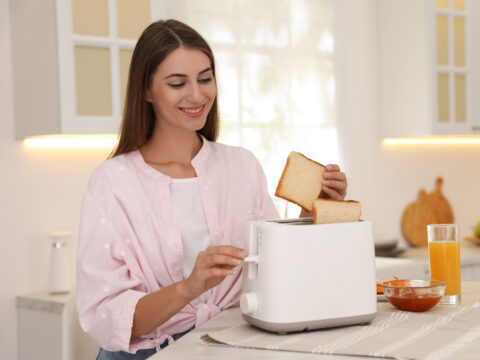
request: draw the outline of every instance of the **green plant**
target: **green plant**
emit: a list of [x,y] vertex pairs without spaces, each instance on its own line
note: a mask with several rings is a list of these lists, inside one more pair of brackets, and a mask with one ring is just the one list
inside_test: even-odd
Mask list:
[[480,221],[479,221],[476,226],[474,233],[475,237],[480,238]]

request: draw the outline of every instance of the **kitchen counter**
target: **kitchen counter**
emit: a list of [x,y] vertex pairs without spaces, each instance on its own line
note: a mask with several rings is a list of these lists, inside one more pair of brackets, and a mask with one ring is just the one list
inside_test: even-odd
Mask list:
[[[480,246],[471,243],[466,241],[460,241],[461,251],[460,249],[461,262],[466,265],[471,264],[480,264]],[[408,259],[428,264],[428,247],[414,248],[413,247],[407,249],[404,253],[399,255],[397,259]]]
[[[152,360],[169,359],[173,360],[178,359],[207,359],[211,360],[220,359],[238,360],[247,359],[301,359],[350,360],[365,358],[366,359],[381,359],[374,357],[347,356],[337,355],[315,354],[296,352],[253,349],[242,348],[218,345],[219,346],[206,345],[201,343],[200,338],[203,334],[242,324],[244,321],[241,316],[239,308],[233,308],[224,311],[178,340],[174,343],[151,357]],[[462,305],[470,305],[480,300],[480,282],[462,282]]]
[[[380,257],[376,257],[376,262],[377,278],[381,278],[385,276],[394,275],[401,278],[410,278],[429,279],[429,265],[428,248],[423,248],[408,248],[405,252],[394,258]],[[464,241],[460,241],[461,247],[460,253],[461,261],[461,272],[462,280],[471,281],[480,281],[480,246]]]
[[[46,292],[21,295],[16,298],[19,323],[19,335],[20,359],[28,359],[35,354],[46,354],[38,358],[59,359],[74,358],[73,347],[81,353],[80,359],[93,358],[99,348],[79,329],[75,308],[75,294],[73,290],[71,293],[53,295]],[[172,359],[193,358],[223,359],[231,354],[234,359],[260,358],[271,359],[305,359],[320,355],[314,354],[227,348],[201,345],[198,339],[201,334],[244,322],[233,309],[223,312],[203,325],[153,357],[153,359],[161,359],[164,354],[169,354]],[[377,278],[390,275],[407,278],[429,278],[428,259],[428,248],[410,248],[398,257],[394,258],[376,257]],[[480,247],[467,242],[461,242],[462,280],[475,280],[480,281]],[[336,355],[322,355],[322,359],[339,360],[352,358]],[[464,288],[462,282],[462,304],[466,299],[470,288]],[[37,339],[36,345],[32,346],[31,338]],[[480,282],[478,282],[478,291],[480,295]],[[51,353],[53,348],[58,355]],[[192,354],[199,355],[195,358]]]
[[22,295],[16,297],[17,308],[38,310],[52,313],[61,314],[68,302],[74,298],[74,293],[73,291],[65,293],[55,294],[51,294],[45,291],[46,292],[41,292],[33,293]]

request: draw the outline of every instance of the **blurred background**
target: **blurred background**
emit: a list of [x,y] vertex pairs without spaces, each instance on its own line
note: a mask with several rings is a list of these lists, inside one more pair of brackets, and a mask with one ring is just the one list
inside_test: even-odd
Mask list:
[[[480,135],[480,4],[478,0],[364,0],[349,2],[345,0],[149,0],[0,0],[0,214],[1,243],[0,262],[0,343],[3,359],[16,359],[19,355],[16,303],[16,296],[48,289],[50,246],[49,232],[65,229],[72,232],[68,247],[73,283],[75,251],[82,195],[91,173],[110,153],[120,121],[129,62],[137,37],[149,23],[160,18],[176,18],[192,26],[208,40],[216,55],[221,122],[220,142],[247,147],[258,157],[264,168],[272,196],[289,152],[295,150],[323,164],[338,163],[347,175],[349,184],[347,198],[362,202],[362,219],[372,220],[375,236],[397,238],[407,247],[400,225],[403,209],[416,199],[419,189],[433,190],[436,176],[444,177],[443,193],[450,203],[462,237],[470,235],[479,219]],[[274,199],[283,217],[297,217],[300,208]],[[66,144],[59,142],[72,135]]]

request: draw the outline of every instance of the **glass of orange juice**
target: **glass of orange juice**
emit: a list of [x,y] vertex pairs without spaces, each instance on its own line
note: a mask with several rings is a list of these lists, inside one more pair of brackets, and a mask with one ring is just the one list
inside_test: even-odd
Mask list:
[[442,280],[446,282],[445,294],[440,303],[447,304],[456,304],[460,302],[461,285],[460,280],[460,247],[458,237],[458,232],[457,225],[453,224],[432,224],[427,226],[430,272],[431,279]]

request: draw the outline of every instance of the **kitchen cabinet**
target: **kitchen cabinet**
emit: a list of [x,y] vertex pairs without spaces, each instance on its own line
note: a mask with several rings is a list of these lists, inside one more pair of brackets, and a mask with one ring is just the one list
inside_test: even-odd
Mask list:
[[52,134],[72,134],[117,133],[119,128],[130,60],[136,41],[141,32],[151,21],[150,0],[131,1],[127,0],[11,0],[10,5],[11,35],[16,138],[21,139],[28,136]]
[[40,359],[59,360],[94,359],[98,352],[99,346],[83,332],[78,323],[74,292],[54,295],[45,292],[21,295],[16,297],[18,321],[18,360]]
[[450,0],[437,1],[431,0],[381,0],[379,4],[379,30],[380,117],[382,137],[404,137],[438,135],[480,135],[480,107],[478,103],[480,76],[480,31],[478,23],[480,13],[478,0],[466,0],[462,2]]

